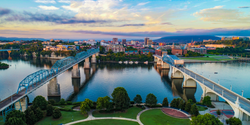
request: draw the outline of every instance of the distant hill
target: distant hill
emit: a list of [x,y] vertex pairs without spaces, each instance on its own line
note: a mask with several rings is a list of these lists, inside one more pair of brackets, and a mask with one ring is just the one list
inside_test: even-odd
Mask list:
[[18,41],[25,40],[23,41],[30,40],[42,40],[43,41],[47,39],[39,38],[25,38],[11,37],[0,37],[0,41],[6,40],[11,41],[16,40],[14,41]]
[[171,43],[175,42],[176,43],[187,43],[193,41],[191,40],[196,41],[201,41],[210,39],[214,40],[218,40],[222,39],[220,37],[212,36],[205,35],[203,36],[173,36],[163,37],[159,39],[153,41],[156,42],[160,42]]

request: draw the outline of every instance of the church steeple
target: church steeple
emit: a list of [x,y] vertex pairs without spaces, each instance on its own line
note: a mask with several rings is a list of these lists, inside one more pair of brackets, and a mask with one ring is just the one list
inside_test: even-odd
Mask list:
[[172,45],[172,49],[176,48],[175,47],[174,42]]

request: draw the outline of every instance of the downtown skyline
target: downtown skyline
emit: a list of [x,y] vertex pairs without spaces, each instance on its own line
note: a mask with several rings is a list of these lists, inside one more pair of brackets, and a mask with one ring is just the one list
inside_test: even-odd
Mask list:
[[73,39],[109,39],[114,37],[132,39],[141,39],[145,37],[158,38],[166,36],[191,35],[205,35],[228,36],[249,36],[250,32],[250,1],[246,0],[161,0],[139,0],[135,1],[129,0],[23,0],[1,0],[0,9],[0,37],[41,38],[50,39],[50,38]]

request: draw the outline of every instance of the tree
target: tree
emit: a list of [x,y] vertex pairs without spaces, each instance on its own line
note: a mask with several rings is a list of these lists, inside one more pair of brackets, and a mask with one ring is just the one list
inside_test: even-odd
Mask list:
[[182,99],[180,99],[178,104],[178,108],[181,109],[183,108],[184,102]]
[[54,105],[56,103],[54,99],[50,99],[48,102],[48,104]]
[[66,102],[63,98],[59,101],[60,105],[65,105]]
[[198,116],[199,114],[198,108],[197,108],[196,104],[193,104],[191,107],[190,113],[195,116]]
[[209,106],[213,105],[211,103],[211,97],[207,96],[205,96],[202,102],[203,105]]
[[47,105],[48,103],[44,97],[42,96],[36,96],[36,97],[33,101],[32,105],[33,105],[35,109],[39,107],[41,110],[46,110]]
[[100,46],[99,50],[100,48],[100,53],[103,54],[104,54],[105,50],[106,49],[102,46]]
[[87,111],[91,111],[90,110],[93,105],[93,102],[91,100],[87,99],[84,99],[86,100],[82,102],[80,108],[82,114],[87,114]]
[[167,97],[165,97],[163,101],[162,106],[167,106],[168,107],[169,106]]
[[98,98],[96,104],[98,105],[96,106],[98,110],[99,108],[100,110],[106,108],[106,110],[110,102],[110,98],[107,96],[103,97],[100,97]]
[[228,118],[226,122],[228,123],[226,124],[233,125],[242,125],[242,123],[240,119],[235,117],[231,117],[229,120]]
[[38,107],[35,111],[36,112],[34,112],[37,118],[37,121],[41,120],[42,118],[43,120],[44,115],[42,110]]
[[24,114],[25,112],[25,116],[27,125],[33,125],[38,121],[36,116],[34,112],[31,108],[32,107],[28,107],[25,111]]
[[151,105],[149,106],[156,105],[157,101],[157,99],[155,95],[151,93],[147,95],[146,100],[146,104],[147,104]]
[[134,99],[133,99],[135,103],[141,104],[140,103],[142,102],[142,98],[138,93]]
[[4,125],[25,125],[26,123],[25,124],[26,121],[25,114],[19,110],[12,110],[14,111],[9,112],[6,117],[6,120]]
[[190,112],[191,108],[191,103],[188,101],[185,106],[185,111]]
[[115,88],[112,94],[111,94],[113,98],[113,101],[115,105],[115,108],[120,110],[127,109],[129,107],[130,103],[130,99],[128,95],[126,90],[122,87],[119,87]]
[[57,108],[56,107],[53,111],[53,113],[52,117],[55,119],[59,119],[61,116],[62,115],[60,110]]
[[217,115],[221,115],[221,114],[220,110],[218,110],[216,111]]
[[199,115],[196,117],[192,117],[191,124],[192,125],[222,125],[224,124],[220,122],[220,120],[213,115],[207,113],[204,115]]
[[48,104],[47,107],[47,114],[45,115],[49,116],[52,116],[54,108],[53,107],[51,104]]
[[171,102],[170,105],[171,107],[178,108],[177,99],[174,98]]

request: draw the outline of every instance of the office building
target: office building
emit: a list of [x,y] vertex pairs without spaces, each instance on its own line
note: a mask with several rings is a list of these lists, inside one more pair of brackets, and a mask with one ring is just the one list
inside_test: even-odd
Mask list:
[[150,38],[145,38],[144,41],[144,45],[147,45],[147,43],[149,39]]

